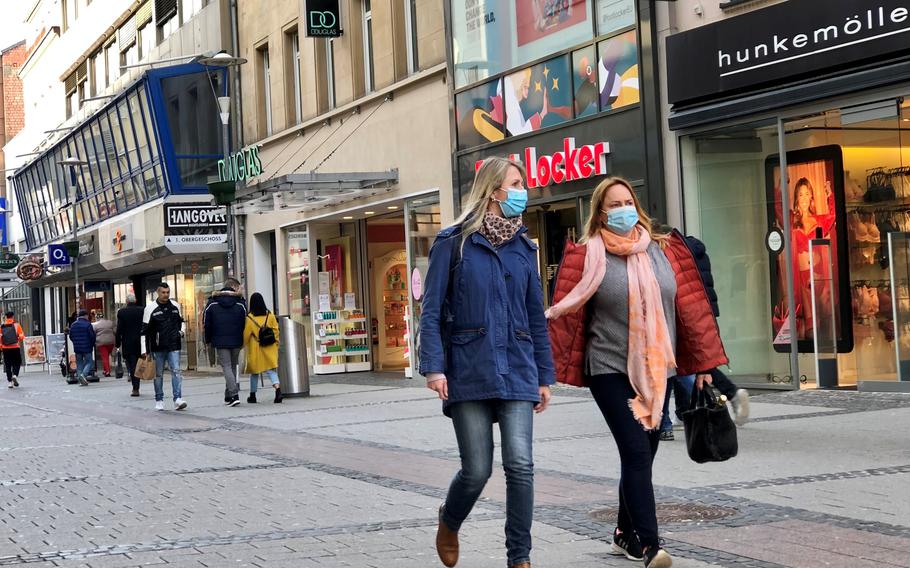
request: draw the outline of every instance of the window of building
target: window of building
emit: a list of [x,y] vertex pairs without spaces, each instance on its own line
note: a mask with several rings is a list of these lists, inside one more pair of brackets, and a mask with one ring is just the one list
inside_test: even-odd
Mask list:
[[408,74],[413,74],[419,69],[418,50],[417,27],[416,0],[401,0],[404,4],[405,28],[405,38]]
[[363,0],[362,6],[363,14],[363,45],[364,51],[363,55],[364,59],[364,89],[366,93],[373,92],[375,83],[374,77],[373,54],[372,13],[371,8],[371,0]]
[[103,50],[99,50],[90,57],[89,64],[89,71],[91,75],[90,92],[91,96],[97,96],[105,90],[106,86],[106,74]]
[[155,24],[158,31],[158,43],[167,38],[179,28],[178,5],[177,0],[155,0]]
[[295,29],[286,34],[286,50],[285,59],[287,67],[286,72],[288,79],[285,83],[287,87],[287,98],[293,101],[293,105],[290,104],[286,105],[288,116],[288,122],[291,124],[300,124],[302,121],[302,89],[301,80],[299,35],[298,31]]
[[61,0],[61,5],[63,20],[63,31],[66,32],[73,24],[78,16],[78,0]]
[[148,57],[155,46],[155,30],[149,23],[138,30],[138,36],[137,43],[139,47],[138,59],[142,60]]
[[120,66],[123,67],[133,65],[139,62],[139,50],[138,43],[134,42],[120,53]]
[[119,61],[117,54],[117,50],[114,41],[111,41],[104,49],[105,71],[106,71],[105,82],[105,87],[109,86],[120,76]]
[[260,103],[260,123],[264,128],[264,135],[269,136],[273,133],[272,107],[270,65],[269,51],[267,45],[258,50],[258,55],[260,71],[259,83]]
[[181,0],[182,19],[183,24],[187,22],[201,11],[204,3],[203,0]]

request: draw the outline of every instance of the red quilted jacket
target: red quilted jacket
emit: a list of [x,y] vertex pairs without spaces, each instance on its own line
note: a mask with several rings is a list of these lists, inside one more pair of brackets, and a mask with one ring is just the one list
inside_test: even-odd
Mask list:
[[[677,344],[676,352],[677,374],[687,375],[705,372],[728,362],[707,293],[693,255],[686,244],[685,239],[678,231],[674,231],[664,252],[675,272],[677,283],[676,310]],[[585,386],[585,357],[587,338],[587,306],[549,322],[549,333],[558,382],[576,386]],[[579,282],[583,271],[586,247],[568,242],[559,271],[554,294],[554,303],[560,301]]]

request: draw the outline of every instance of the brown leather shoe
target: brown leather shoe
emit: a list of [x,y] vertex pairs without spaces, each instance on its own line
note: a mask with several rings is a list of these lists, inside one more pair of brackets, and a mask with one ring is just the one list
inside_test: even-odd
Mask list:
[[443,506],[440,506],[439,513],[439,521],[436,539],[436,546],[438,555],[441,561],[446,567],[451,568],[457,564],[459,557],[459,545],[457,532],[450,529],[445,524],[442,519]]

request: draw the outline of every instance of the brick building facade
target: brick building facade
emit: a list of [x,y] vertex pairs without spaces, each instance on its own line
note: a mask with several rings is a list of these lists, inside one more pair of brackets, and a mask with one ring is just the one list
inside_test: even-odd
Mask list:
[[5,174],[0,177],[0,196],[5,197],[7,193],[5,169],[6,163],[3,147],[11,139],[24,127],[24,107],[22,83],[18,75],[19,69],[24,62],[27,54],[24,40],[0,51],[0,107],[0,173]]

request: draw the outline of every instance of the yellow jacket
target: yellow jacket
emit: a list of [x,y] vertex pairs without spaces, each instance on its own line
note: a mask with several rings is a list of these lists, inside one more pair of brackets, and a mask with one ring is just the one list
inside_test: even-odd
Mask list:
[[276,339],[279,340],[279,327],[275,315],[270,312],[265,316],[247,315],[244,333],[244,343],[246,350],[246,372],[252,374],[261,373],[278,367],[278,343],[265,347],[260,346],[258,340],[259,328],[266,325],[273,329]]

